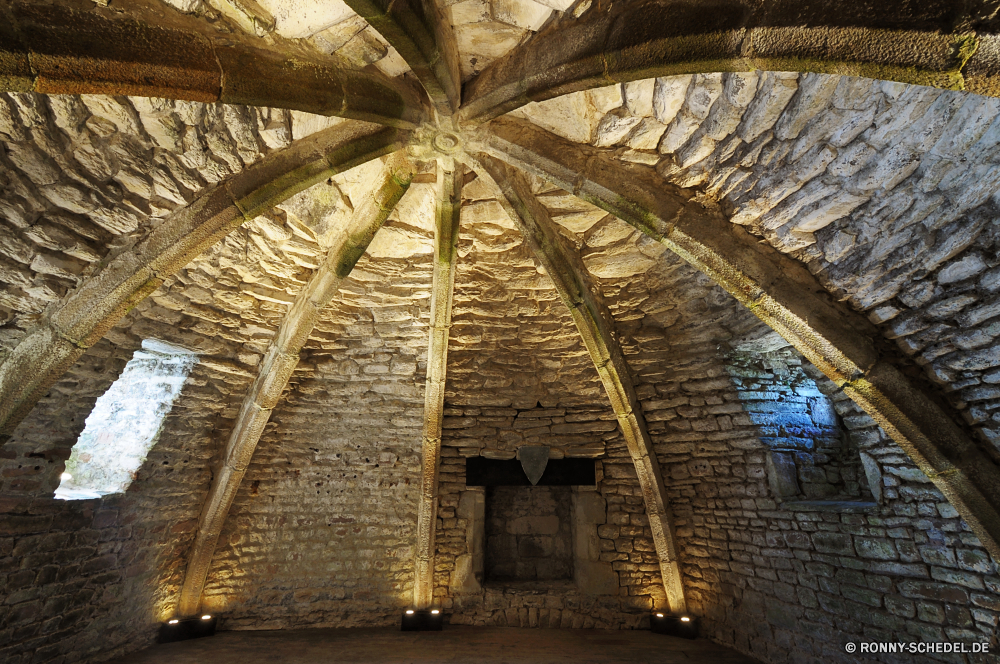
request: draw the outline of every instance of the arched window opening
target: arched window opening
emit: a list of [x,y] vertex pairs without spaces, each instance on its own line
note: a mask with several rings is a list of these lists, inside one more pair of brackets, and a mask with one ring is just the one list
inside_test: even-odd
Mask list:
[[164,421],[198,357],[191,351],[148,338],[127,364],[120,376],[96,402],[73,449],[55,494],[56,499],[73,500],[88,499],[125,491],[157,439]]
[[741,401],[751,420],[759,427],[760,439],[767,447],[767,479],[773,497],[787,508],[803,506],[816,508],[827,502],[832,507],[849,503],[869,503],[873,500],[859,450],[835,407],[835,401],[847,399],[838,387],[775,333],[738,345],[727,355],[726,366],[736,385]]

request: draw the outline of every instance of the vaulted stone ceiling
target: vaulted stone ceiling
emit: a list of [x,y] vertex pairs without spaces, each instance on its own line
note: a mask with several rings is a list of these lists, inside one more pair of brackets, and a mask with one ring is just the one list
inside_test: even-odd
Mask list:
[[[53,413],[62,395],[98,393],[104,379],[87,367],[121,364],[143,338],[155,336],[202,352],[191,392],[177,407],[192,413],[182,451],[206,470],[172,510],[198,513],[213,482],[199,528],[189,527],[173,553],[165,553],[164,586],[177,592],[192,552],[206,556],[187,614],[216,584],[237,597],[255,565],[267,566],[239,537],[247,494],[279,474],[336,470],[355,439],[367,435],[411,446],[387,481],[399,493],[388,527],[431,540],[426,583],[433,586],[433,534],[417,506],[433,504],[442,415],[464,406],[602,408],[619,419],[637,467],[648,513],[665,517],[657,547],[670,608],[683,609],[683,591],[671,587],[669,566],[677,562],[657,462],[639,401],[645,376],[661,371],[670,356],[723,343],[752,330],[760,322],[740,302],[784,336],[863,405],[947,495],[989,550],[998,552],[995,10],[901,7],[869,31],[865,19],[832,4],[807,11],[720,4],[718,23],[662,2],[680,18],[661,34],[637,29],[652,4],[539,4],[529,0],[387,7],[363,2],[172,0],[118,8],[115,2],[4,3],[0,404],[11,449],[32,453],[45,444],[45,413]],[[342,232],[382,182],[403,181],[403,196],[296,349],[277,347],[312,279],[364,244]],[[221,449],[248,429],[247,403],[267,413],[250,435],[234,484],[208,466],[227,463],[232,452]],[[454,303],[443,326],[431,302],[453,297],[433,280],[435,269],[454,270]],[[581,435],[558,452],[592,457],[606,453],[605,438]],[[447,350],[447,385],[435,407],[428,367]],[[460,212],[455,260],[441,260],[450,205]],[[492,433],[471,433],[456,447],[476,454]],[[311,451],[281,441],[324,436],[328,446]],[[403,564],[397,572],[419,595],[421,572]],[[495,449],[511,454],[530,434],[496,441]],[[138,34],[110,47],[86,37]],[[891,31],[900,46],[890,54],[875,47]],[[105,69],[75,56],[98,50]],[[14,430],[48,388],[56,384],[19,429]],[[434,328],[451,330],[434,349]],[[170,66],[151,66],[160,48]],[[191,54],[182,49],[182,34],[192,36]]]

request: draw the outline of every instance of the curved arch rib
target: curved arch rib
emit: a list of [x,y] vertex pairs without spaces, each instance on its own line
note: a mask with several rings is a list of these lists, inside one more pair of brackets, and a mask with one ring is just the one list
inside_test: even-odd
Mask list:
[[598,298],[580,257],[566,245],[545,207],[533,196],[529,183],[519,171],[488,155],[480,154],[476,158],[502,193],[498,198],[510,217],[520,228],[539,262],[545,269],[561,298],[568,308],[601,379],[622,431],[640,483],[656,552],[660,562],[661,576],[668,608],[672,613],[681,614],[687,612],[671,518],[660,468],[626,361],[613,331],[613,317]]
[[752,3],[741,0],[720,0],[709,5],[673,0],[596,4],[576,21],[568,15],[488,67],[465,86],[461,120],[486,121],[528,103],[584,89],[651,77],[708,72],[764,70],[835,73],[1000,95],[1000,51],[997,37],[981,26],[989,16],[968,15],[960,2],[928,9],[921,4],[890,1],[880,4],[877,20],[859,3],[846,3],[841,0],[816,0],[806,3]]
[[461,93],[461,86],[457,45],[451,26],[442,14],[437,4],[431,0],[345,0],[346,4],[363,18],[391,44],[410,67],[440,114],[450,116],[458,109]]
[[205,31],[199,21],[162,6],[157,13],[168,16],[162,25],[90,3],[87,10],[15,0],[8,0],[0,9],[0,91],[75,94],[133,95],[293,109],[322,115],[343,117],[412,129],[425,118],[419,102],[407,88],[380,74],[337,68],[303,54],[289,56],[255,47],[234,39],[224,43]]
[[448,349],[451,320],[463,178],[463,169],[450,157],[440,157],[438,161],[438,170],[434,262],[431,302],[431,320],[426,377],[424,421],[422,439],[422,470],[415,553],[414,606],[423,609],[433,604],[435,536],[439,483],[440,457]]
[[361,202],[334,241],[323,262],[294,300],[275,337],[269,345],[257,377],[249,389],[228,440],[221,467],[215,475],[200,517],[199,526],[191,551],[184,581],[178,601],[177,615],[190,616],[198,612],[211,561],[228,513],[264,428],[299,360],[299,352],[309,337],[324,307],[337,295],[341,282],[349,275],[375,235],[408,188],[414,172],[413,165],[398,151],[388,161],[381,181],[372,194]]
[[297,193],[337,173],[401,148],[408,135],[402,131],[349,121],[304,138],[262,160],[205,193],[191,203],[171,214],[136,246],[112,259],[100,272],[92,276],[45,313],[47,317],[18,344],[0,367],[0,440],[6,439],[42,396],[87,349],[102,338],[131,308],[158,288],[165,279],[244,223]]
[[879,353],[872,342],[881,334],[864,317],[834,300],[801,264],[767,246],[720,215],[690,200],[691,194],[662,180],[651,167],[617,161],[607,150],[578,145],[522,121],[505,120],[492,123],[481,147],[498,158],[547,180],[600,207],[646,233],[706,274],[798,349],[808,359],[834,381],[886,431],[947,498],[994,557],[1000,557],[1000,470],[965,430],[958,426],[934,397],[899,371],[890,353]]

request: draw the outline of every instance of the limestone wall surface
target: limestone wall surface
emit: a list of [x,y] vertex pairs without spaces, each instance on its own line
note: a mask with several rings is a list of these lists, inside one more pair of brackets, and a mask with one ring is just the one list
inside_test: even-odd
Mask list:
[[231,511],[216,554],[205,591],[205,605],[222,614],[227,629],[269,629],[306,626],[394,625],[403,609],[412,603],[413,566],[428,333],[433,241],[433,188],[425,184],[413,185],[369,251],[341,287],[341,297],[330,304],[304,350],[288,391],[265,430]]
[[[747,384],[732,373],[732,345],[760,323],[720,289],[634,229],[542,181],[531,185],[582,260],[615,325],[663,472],[691,611],[702,616],[705,635],[769,662],[850,661],[841,648],[848,640],[996,640],[1000,585],[995,563],[931,483],[865,414],[819,376],[808,375],[833,403],[850,443],[833,485],[876,506],[834,511],[781,506],[767,479],[768,431],[747,412]],[[150,643],[156,621],[170,615],[212,473],[261,356],[336,229],[379,171],[376,163],[323,183],[237,230],[143,301],[60,380],[0,452],[0,658],[10,662],[95,661]],[[664,179],[691,187],[774,246],[804,261],[832,292],[863,311],[923,367],[991,446],[998,396],[996,344],[995,149],[1000,133],[994,101],[959,93],[830,76],[752,73],[658,79],[581,93],[524,108],[521,114],[572,139],[615,148],[620,158],[656,165]],[[638,628],[663,595],[659,567],[634,469],[595,369],[551,283],[486,187],[470,175],[464,194],[444,425],[434,596],[455,624]],[[412,564],[430,296],[433,196],[424,171],[314,331],[241,486],[209,575],[205,604],[231,629],[392,624],[412,597]],[[49,303],[203,189],[329,120],[276,111],[143,100],[0,95],[0,224],[0,346],[12,347]],[[464,462],[470,455],[512,459],[522,444],[550,444],[554,455],[597,459],[599,484],[586,500],[592,579],[532,591],[484,586],[475,579],[476,492],[465,486]],[[87,414],[145,337],[193,349],[200,357],[136,481],[124,495],[83,502],[54,501],[50,495]]]
[[[210,465],[224,442],[216,433],[235,417],[241,395],[249,383],[249,375],[226,369],[225,361],[207,357],[194,367],[157,440],[128,491],[97,500],[67,501],[52,499],[62,468],[95,400],[119,374],[142,339],[116,329],[116,344],[106,339],[91,349],[25,420],[4,449],[3,556],[2,593],[5,597],[0,624],[0,659],[12,662],[98,660],[147,646],[154,639],[156,622],[169,617],[182,579],[184,560],[211,477]],[[167,325],[156,328],[158,338],[178,340]],[[138,326],[139,313],[126,323]]]
[[[324,252],[325,233],[349,212],[354,186],[372,176],[371,172],[351,173],[289,201],[284,209],[241,228],[179,272],[131,312],[76,364],[50,391],[0,451],[2,559],[0,638],[3,661],[99,660],[147,646],[155,636],[156,624],[172,615],[197,521],[227,438],[263,352],[298,290]],[[97,397],[108,389],[144,338],[158,339],[196,351],[199,357],[156,442],[127,493],[97,500],[63,501],[51,498],[64,464]],[[396,239],[412,240],[372,246],[372,252],[415,251],[414,244],[428,245],[428,232],[396,223]],[[417,370],[416,350],[398,356],[394,371],[414,374]],[[322,127],[324,122],[302,122],[286,124],[304,134]],[[322,328],[313,335],[316,350],[332,347]],[[22,321],[15,318],[7,327],[15,341]],[[415,277],[424,291],[430,274]],[[412,290],[405,291],[407,304],[416,297]],[[422,329],[408,334],[426,339]],[[335,338],[345,338],[343,324]]]
[[998,460],[998,427],[991,418],[998,402],[995,303],[997,288],[996,194],[1000,191],[996,166],[1000,133],[997,100],[961,92],[834,75],[754,72],[684,76],[647,80],[578,93],[527,106],[515,112],[571,140],[616,148],[620,159],[654,165],[665,180],[696,189],[707,203],[720,206],[734,222],[763,237],[774,247],[803,261],[833,295],[868,315],[900,349],[924,367],[927,380],[943,389],[968,423],[976,427],[985,450]]
[[761,442],[769,448],[767,464],[770,488],[776,499],[861,500],[870,497],[870,492],[858,450],[848,435],[829,397],[805,371],[803,364],[817,377],[821,384],[837,393],[836,386],[790,347],[766,352],[735,351],[727,356],[727,371],[732,378],[750,420],[759,427]]
[[[746,406],[746,384],[730,375],[732,348],[753,332],[760,322],[702,276],[617,220],[609,219],[579,233],[563,224],[568,237],[582,247],[586,266],[612,312],[663,472],[682,557],[684,582],[691,610],[704,616],[707,635],[768,662],[853,661],[842,648],[850,640],[996,640],[999,579],[994,561],[941,495],[877,425],[818,372],[804,364],[817,388],[833,402],[842,430],[850,436],[848,448],[859,491],[868,483],[878,507],[858,514],[841,506],[830,512],[781,509],[766,479],[769,428],[755,424]],[[623,448],[618,448],[619,471],[613,465],[616,449],[610,442],[603,464],[605,477],[633,472]],[[659,575],[651,575],[629,592],[652,594]],[[606,248],[589,248],[601,241],[596,229],[618,239]],[[657,259],[643,263],[648,251]]]

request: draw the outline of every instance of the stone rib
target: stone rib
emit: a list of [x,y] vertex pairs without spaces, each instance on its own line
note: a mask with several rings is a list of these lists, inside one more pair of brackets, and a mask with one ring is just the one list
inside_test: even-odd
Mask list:
[[568,15],[488,67],[465,86],[460,119],[483,122],[528,103],[581,90],[650,77],[709,72],[759,70],[817,72],[859,76],[952,89],[967,89],[983,94],[1000,95],[1000,71],[993,28],[982,17],[968,16],[966,7],[955,2],[950,10],[929,11],[920,6],[895,3],[880,7],[879,22],[893,29],[854,27],[871,23],[858,3],[835,0],[815,0],[798,9],[740,0],[722,0],[707,8],[696,3],[626,2],[592,7],[577,20]]
[[95,5],[85,9],[10,0],[0,6],[0,90],[49,94],[86,94],[130,95],[285,108],[412,129],[424,119],[420,103],[408,89],[380,74],[338,68],[302,52],[292,56],[259,48],[236,35],[224,43],[206,31],[203,22],[161,6],[151,11],[142,0],[127,2],[128,14]]
[[461,85],[457,45],[451,26],[435,2],[428,0],[345,0],[347,5],[363,18],[391,44],[410,67],[440,114],[448,117],[458,109],[461,95]]
[[463,169],[451,157],[440,157],[438,163],[434,265],[431,304],[431,321],[427,365],[422,450],[421,490],[419,503],[415,555],[414,606],[423,609],[433,604],[435,538],[443,412],[444,408],[448,348],[451,320],[463,178]]
[[311,333],[323,309],[335,296],[343,279],[347,277],[408,187],[413,175],[413,167],[400,152],[389,158],[380,184],[369,197],[358,204],[351,218],[335,239],[325,259],[293,302],[273,341],[269,344],[256,379],[249,389],[227,443],[221,468],[215,476],[202,512],[178,603],[177,615],[189,616],[197,613],[212,558],[228,513],[264,428],[299,360],[299,352]]
[[680,573],[671,517],[668,508],[660,469],[624,356],[613,332],[613,318],[601,301],[581,259],[563,240],[545,208],[531,192],[530,184],[520,172],[489,155],[481,154],[476,158],[503,194],[497,198],[521,230],[539,262],[546,270],[562,300],[568,308],[601,379],[621,428],[639,480],[660,566],[663,585],[669,610],[677,615],[686,612],[686,603]]
[[491,123],[492,133],[482,135],[484,149],[511,164],[546,179],[613,214],[657,240],[720,285],[790,343],[837,384],[885,430],[947,498],[992,555],[1000,557],[1000,470],[949,413],[948,405],[903,372],[906,368],[887,347],[875,348],[880,332],[859,314],[833,299],[804,267],[690,198],[694,195],[664,182],[651,167],[619,161],[607,150],[578,145],[522,121],[501,121]]
[[398,130],[349,121],[307,137],[247,168],[169,216],[134,247],[118,256],[47,311],[44,320],[17,345],[0,367],[0,438],[7,438],[35,404],[75,361],[135,305],[158,288],[164,280],[244,223],[297,193],[333,175],[400,148],[408,136]]

